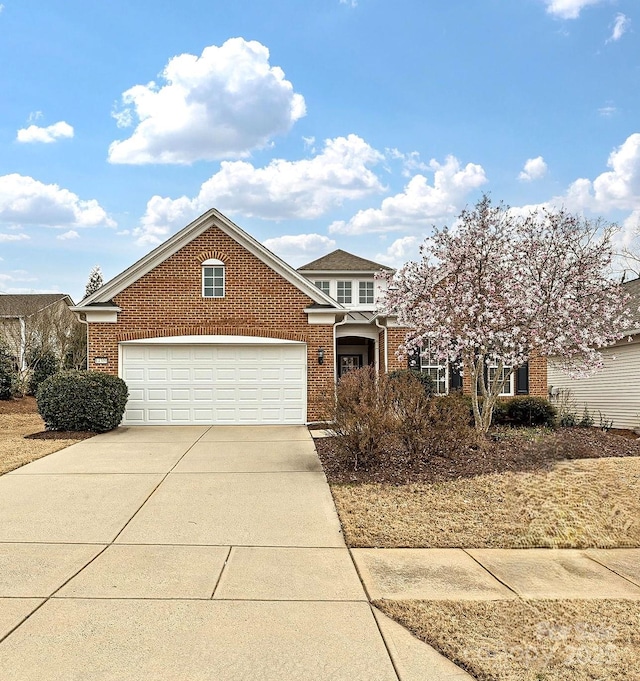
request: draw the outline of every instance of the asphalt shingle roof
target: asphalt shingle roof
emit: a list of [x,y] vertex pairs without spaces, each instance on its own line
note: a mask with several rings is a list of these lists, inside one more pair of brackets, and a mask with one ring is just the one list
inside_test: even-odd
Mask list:
[[56,293],[52,294],[0,294],[0,316],[28,316],[37,312],[45,308],[54,303],[67,298],[73,303],[71,299],[67,294],[61,293]]
[[340,249],[338,249],[330,253],[297,269],[299,272],[310,271],[337,271],[341,272],[360,271],[377,271],[382,270],[393,271],[393,268],[371,261],[349,253]]

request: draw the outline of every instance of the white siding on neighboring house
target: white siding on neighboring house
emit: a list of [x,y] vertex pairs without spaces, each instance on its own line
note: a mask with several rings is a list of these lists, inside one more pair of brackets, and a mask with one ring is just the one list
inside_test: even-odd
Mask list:
[[[551,388],[570,389],[578,418],[582,418],[585,403],[594,418],[594,425],[599,426],[599,412],[607,419],[613,419],[613,428],[625,428],[632,429],[640,427],[640,338],[636,337],[632,342],[624,341],[620,344],[603,350],[604,368],[587,378],[572,379],[549,360],[548,371],[548,383]],[[558,398],[551,398],[555,404]]]

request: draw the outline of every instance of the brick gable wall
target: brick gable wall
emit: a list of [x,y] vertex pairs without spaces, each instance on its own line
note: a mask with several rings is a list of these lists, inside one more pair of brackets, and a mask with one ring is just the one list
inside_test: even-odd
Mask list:
[[[113,298],[114,303],[122,308],[117,323],[89,323],[89,367],[118,374],[118,342],[127,340],[184,335],[218,334],[267,337],[307,342],[308,356],[308,420],[320,419],[327,392],[333,390],[333,325],[309,325],[304,310],[314,301],[220,230],[213,226]],[[202,298],[201,263],[208,258],[216,258],[225,262],[225,298]],[[325,350],[324,365],[318,365],[317,356],[320,346]],[[93,364],[96,356],[109,358],[107,366]]]

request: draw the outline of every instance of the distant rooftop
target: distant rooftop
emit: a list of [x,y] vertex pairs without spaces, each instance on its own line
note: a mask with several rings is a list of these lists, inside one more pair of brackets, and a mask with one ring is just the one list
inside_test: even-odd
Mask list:
[[636,279],[624,282],[622,285],[626,293],[629,294],[630,298],[627,306],[631,315],[635,328],[640,327],[640,314],[639,310],[640,306],[640,278],[636,278]]
[[299,268],[298,272],[313,271],[325,271],[348,272],[352,271],[367,272],[380,270],[393,271],[393,268],[360,257],[349,253],[340,249],[338,249],[330,253]]
[[61,293],[53,293],[51,294],[0,294],[0,316],[28,316],[37,312],[61,300],[68,299],[73,306],[73,301],[67,294]]

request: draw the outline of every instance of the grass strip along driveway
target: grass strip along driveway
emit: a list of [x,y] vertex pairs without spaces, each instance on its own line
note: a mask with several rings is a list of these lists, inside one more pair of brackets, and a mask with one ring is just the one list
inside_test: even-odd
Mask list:
[[[435,458],[427,462],[407,462],[401,452],[389,451],[389,457],[370,470],[351,471],[341,461],[331,437],[316,443],[329,480],[348,546],[366,548],[631,548],[640,546],[640,442],[631,434],[604,433],[596,429],[564,429],[557,431],[505,431],[481,449],[452,458]],[[640,667],[640,602],[633,600],[559,600],[517,599],[513,600],[378,600],[376,606],[481,681],[576,681],[586,679],[637,680]]]
[[27,397],[19,399],[0,400],[0,474],[6,473],[30,462],[64,448],[93,435],[92,433],[52,433],[44,431],[44,422],[38,413],[35,398],[31,397]]

